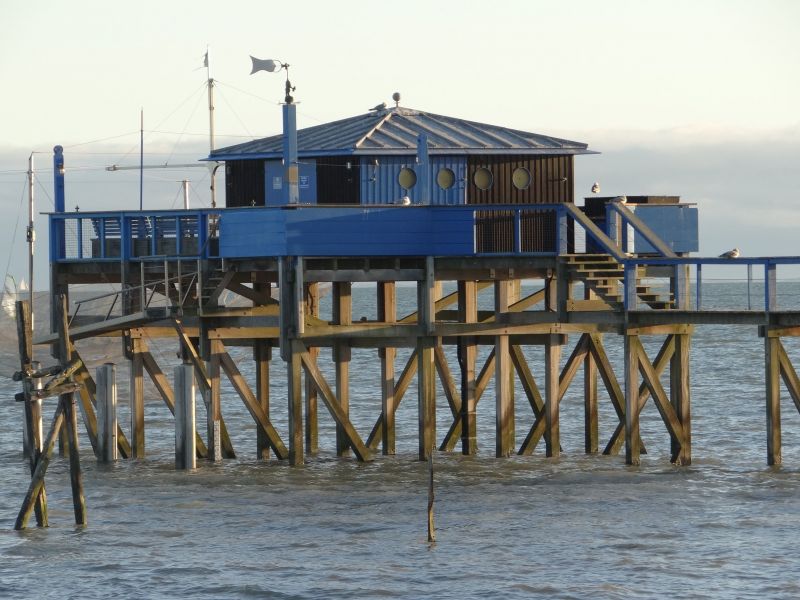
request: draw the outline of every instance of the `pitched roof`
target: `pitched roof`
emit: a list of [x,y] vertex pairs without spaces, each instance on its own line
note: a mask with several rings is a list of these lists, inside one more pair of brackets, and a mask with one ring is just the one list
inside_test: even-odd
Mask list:
[[[587,144],[573,141],[399,107],[393,107],[372,111],[366,114],[298,130],[298,154],[302,156],[415,154],[418,134],[425,133],[428,137],[430,154],[495,154],[518,155],[543,154],[588,154]],[[282,156],[282,134],[214,150],[208,157],[213,160],[223,160],[253,158],[274,158]]]

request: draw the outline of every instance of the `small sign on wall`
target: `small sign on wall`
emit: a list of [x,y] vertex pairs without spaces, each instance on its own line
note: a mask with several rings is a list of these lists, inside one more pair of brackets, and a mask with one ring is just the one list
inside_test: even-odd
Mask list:
[[273,176],[272,181],[272,189],[275,190],[281,190],[282,188],[282,177],[278,176]]

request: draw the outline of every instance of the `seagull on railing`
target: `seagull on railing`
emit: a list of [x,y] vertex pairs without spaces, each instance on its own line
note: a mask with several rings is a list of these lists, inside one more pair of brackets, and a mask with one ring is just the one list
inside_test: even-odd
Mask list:
[[737,248],[733,248],[735,249],[730,250],[719,255],[720,258],[724,258],[733,259],[738,258],[740,255],[740,250]]

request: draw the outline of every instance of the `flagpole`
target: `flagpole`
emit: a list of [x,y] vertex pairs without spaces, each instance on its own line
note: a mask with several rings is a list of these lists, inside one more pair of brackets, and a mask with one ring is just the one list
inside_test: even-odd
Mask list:
[[140,176],[140,203],[139,210],[142,211],[143,209],[143,168],[144,170],[143,161],[143,107],[140,110]]
[[[207,46],[207,50],[205,56],[204,65],[207,69],[208,103],[209,117],[209,153],[213,152],[215,148],[214,105],[214,80],[211,74],[210,57],[210,47]],[[215,183],[216,169],[216,164],[211,170],[211,182],[210,186],[211,196],[211,207],[216,209],[216,187]]]
[[35,241],[34,218],[34,157],[33,152],[29,156],[28,166],[29,222],[26,235],[29,248],[28,259],[29,291],[29,300],[31,315],[31,329],[30,334],[32,339],[34,323],[34,249]]

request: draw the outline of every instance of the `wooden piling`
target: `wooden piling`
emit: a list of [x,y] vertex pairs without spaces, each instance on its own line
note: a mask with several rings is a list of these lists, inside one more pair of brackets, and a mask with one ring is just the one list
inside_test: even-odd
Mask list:
[[561,336],[557,334],[548,334],[545,343],[545,404],[544,408],[545,416],[545,440],[547,457],[559,457],[561,448],[560,437],[559,404],[560,400],[559,387],[559,375],[561,348]]
[[[509,349],[509,335],[496,335],[494,344],[495,356],[495,367],[496,457],[509,457],[515,450],[515,431],[513,385],[514,380]],[[510,302],[510,281],[495,281],[495,321],[500,323],[503,314],[507,313]]]
[[[340,407],[344,415],[349,415],[349,369],[351,358],[351,350],[346,342],[337,342],[333,348],[333,355],[335,366],[336,396]],[[352,325],[352,287],[350,282],[333,282],[333,320],[336,325]],[[337,424],[336,431],[336,451],[338,456],[346,456],[349,452],[349,448],[345,434],[341,426]]]
[[691,414],[690,397],[691,393],[689,365],[689,353],[691,336],[687,334],[674,334],[675,348],[670,365],[670,389],[671,403],[682,428],[682,436],[680,440],[673,434],[671,438],[671,459],[675,464],[684,465],[691,465]]
[[[381,404],[383,424],[381,443],[383,455],[394,455],[396,451],[395,414],[396,410],[395,397],[395,368],[396,348],[388,346],[379,350],[379,356],[381,367]],[[395,282],[377,282],[378,320],[388,324],[394,324],[397,318],[396,301],[396,289]]]
[[117,400],[116,369],[114,363],[107,363],[97,368],[96,374],[97,390],[96,394],[98,435],[98,461],[103,462],[112,462],[118,460],[118,441],[117,432],[118,428],[117,413]]
[[639,438],[640,434],[639,421],[640,408],[638,398],[639,382],[638,371],[639,363],[637,347],[638,337],[625,334],[624,339],[624,371],[625,383],[624,387],[625,405],[625,431],[626,465],[640,465],[640,447]]
[[175,403],[175,461],[176,469],[189,470],[196,468],[195,430],[196,426],[195,399],[196,390],[195,386],[194,367],[190,364],[182,364],[175,367],[174,373]]
[[[316,388],[307,376],[305,382],[305,437],[306,453],[312,456],[318,454],[318,396]],[[312,317],[319,317],[319,283],[310,283],[306,285],[305,297],[306,295],[306,310],[308,315]],[[309,356],[316,362],[321,350],[317,347],[308,348]]]
[[[271,347],[266,340],[255,340],[254,345],[254,353],[256,377],[256,395],[258,404],[265,415],[269,416],[270,410],[270,364],[272,353]],[[257,457],[262,460],[268,460],[270,456],[270,446],[267,437],[262,428],[258,428],[257,432],[256,447]]]
[[781,434],[780,387],[780,372],[779,349],[781,343],[779,337],[773,337],[767,334],[764,338],[765,344],[765,372],[766,394],[766,422],[767,444],[767,465],[780,465],[782,461]]
[[138,335],[130,335],[130,377],[129,396],[131,427],[131,458],[145,458],[144,399],[143,361],[141,351],[141,341]]
[[436,409],[435,405],[436,389],[436,375],[435,356],[436,338],[429,336],[433,329],[435,305],[435,283],[432,257],[427,257],[425,273],[425,278],[418,282],[417,298],[418,312],[418,324],[419,332],[416,343],[418,370],[418,404],[419,460],[427,460],[435,448],[436,428]]
[[303,406],[303,399],[301,354],[304,349],[301,343],[291,340],[288,354],[287,371],[288,416],[289,434],[289,461],[292,466],[302,465],[304,461],[303,434],[302,412]]
[[[467,455],[477,454],[477,411],[476,374],[477,347],[474,337],[460,337],[458,348],[461,377],[461,438],[462,454]],[[458,281],[458,296],[459,320],[463,323],[477,323],[477,286],[475,281]]]
[[220,379],[221,371],[220,366],[222,350],[222,342],[217,339],[209,340],[210,351],[209,376],[210,387],[207,408],[207,423],[208,459],[214,462],[222,461],[221,420],[221,384]]

